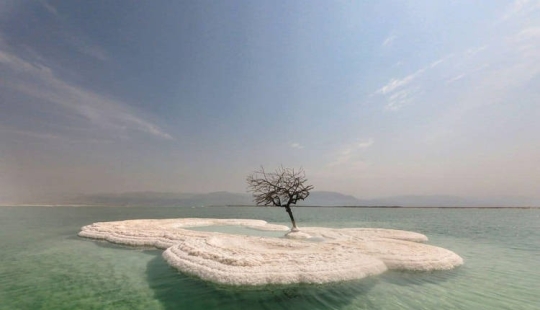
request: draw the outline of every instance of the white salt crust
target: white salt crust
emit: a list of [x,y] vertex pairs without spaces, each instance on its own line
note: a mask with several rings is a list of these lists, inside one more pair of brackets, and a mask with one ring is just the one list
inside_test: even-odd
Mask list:
[[[206,219],[184,218],[185,219],[143,220],[135,220],[96,223],[83,227],[78,236],[104,240],[114,243],[132,246],[151,247],[166,249],[163,256],[168,263],[182,272],[216,283],[228,285],[251,285],[336,282],[357,279],[382,273],[388,269],[425,271],[450,269],[463,264],[463,259],[453,252],[442,248],[420,243],[427,241],[427,237],[421,234],[406,231],[385,229],[353,228],[336,229],[317,227],[306,227],[296,232],[290,232],[287,226],[270,224],[261,220],[229,219]],[[226,234],[214,232],[195,231],[184,228],[213,225],[225,225],[242,226],[262,230],[281,231],[288,232],[284,238],[269,238]]]

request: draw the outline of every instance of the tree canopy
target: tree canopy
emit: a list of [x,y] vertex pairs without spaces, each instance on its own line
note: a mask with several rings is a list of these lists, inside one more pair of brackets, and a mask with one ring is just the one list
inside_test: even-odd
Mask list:
[[295,204],[300,200],[304,200],[309,196],[309,192],[315,187],[307,184],[307,180],[303,169],[286,168],[282,166],[272,172],[266,172],[263,167],[251,174],[247,177],[248,191],[253,193],[254,200],[257,205],[271,205],[285,208],[291,219],[293,226],[293,230],[297,230],[296,224],[290,206]]

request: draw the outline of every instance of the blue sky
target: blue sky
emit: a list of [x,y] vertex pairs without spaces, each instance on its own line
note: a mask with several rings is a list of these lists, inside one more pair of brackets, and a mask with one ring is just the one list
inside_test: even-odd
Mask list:
[[303,168],[317,190],[333,190],[365,198],[386,196],[440,194],[483,197],[511,195],[540,198],[540,58],[540,1],[216,1],[6,1],[0,2],[0,201],[42,194],[142,191],[206,192],[223,190],[244,193],[246,175],[263,164],[267,170],[280,165]]

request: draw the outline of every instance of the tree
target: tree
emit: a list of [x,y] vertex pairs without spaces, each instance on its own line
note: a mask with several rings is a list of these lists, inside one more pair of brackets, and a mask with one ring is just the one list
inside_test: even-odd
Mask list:
[[274,172],[267,173],[261,165],[261,169],[254,172],[247,177],[248,191],[253,193],[254,200],[257,205],[271,205],[279,207],[284,207],[290,218],[293,226],[292,231],[298,231],[290,206],[295,204],[300,200],[305,200],[309,195],[309,191],[315,187],[306,184],[307,180],[305,173],[302,168],[297,170],[289,168],[280,167]]

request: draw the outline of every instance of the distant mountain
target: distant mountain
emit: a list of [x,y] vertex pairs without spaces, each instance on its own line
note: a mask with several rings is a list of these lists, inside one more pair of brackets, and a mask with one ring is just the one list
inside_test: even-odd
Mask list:
[[511,197],[507,196],[501,197],[477,198],[464,197],[444,195],[409,195],[405,196],[396,196],[369,200],[364,202],[370,205],[382,206],[395,205],[406,207],[521,207],[540,206],[540,200],[526,197]]
[[304,206],[358,206],[362,205],[363,201],[353,196],[349,195],[342,194],[337,192],[325,191],[313,191],[305,201],[300,201],[297,205]]
[[246,194],[233,193],[227,192],[215,192],[202,194],[184,193],[150,192],[128,192],[130,193],[108,194],[100,194],[86,195],[78,197],[76,203],[81,204],[119,206],[186,206],[184,207],[219,205],[248,205],[252,204],[251,197]]
[[[96,194],[80,196],[70,202],[78,204],[118,206],[178,206],[193,207],[217,205],[254,205],[251,194],[237,193],[233,193],[221,191],[201,194],[185,193],[155,192],[138,192],[116,193]],[[458,197],[444,196],[400,196],[387,198],[367,200],[361,200],[353,196],[331,191],[313,191],[306,200],[298,203],[299,206],[466,206],[471,204],[471,202]]]
[[321,191],[319,192],[313,192],[305,202],[302,202],[298,205],[323,206],[389,206],[412,207],[455,207],[478,206],[483,204],[479,201],[471,199],[453,196],[436,195],[426,196],[415,195],[405,196],[397,196],[373,199],[359,199],[353,196],[334,192]]
[[[182,193],[150,192],[135,192],[108,194],[97,194],[80,196],[73,200],[72,198],[72,203],[94,205],[123,206],[183,206],[190,207],[194,206],[229,205],[254,205],[252,194],[234,193],[221,191],[202,194]],[[307,200],[298,204],[308,206],[356,206],[361,205],[361,201],[353,196],[341,194],[342,193],[323,191],[316,191],[311,193]]]
[[[141,192],[112,193],[71,196],[58,196],[35,199],[18,203],[45,204],[82,205],[117,206],[174,206],[189,207],[235,205],[254,205],[252,195],[243,193],[232,193],[223,191],[199,194],[189,193],[154,192]],[[353,196],[336,192],[324,191],[313,191],[305,201],[299,201],[298,206],[364,206],[368,207],[383,206],[418,207],[536,207],[540,207],[540,200],[526,197],[492,197],[484,199],[467,198],[455,196],[441,195],[419,195],[397,196],[373,199],[359,199]]]
[[405,207],[464,207],[483,206],[482,202],[475,199],[444,195],[410,195],[406,196],[397,196],[374,199],[368,201],[370,205],[397,205]]

